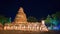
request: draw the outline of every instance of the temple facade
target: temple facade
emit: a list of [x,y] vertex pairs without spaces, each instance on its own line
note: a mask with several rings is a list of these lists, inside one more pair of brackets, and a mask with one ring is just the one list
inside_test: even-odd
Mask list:
[[16,15],[16,16],[13,23],[7,24],[5,24],[4,29],[5,30],[16,30],[29,31],[48,31],[47,27],[45,25],[45,21],[43,20],[42,19],[41,23],[37,22],[36,23],[32,22],[32,23],[27,21],[27,18],[25,13],[24,12],[23,8],[21,6],[17,14]]

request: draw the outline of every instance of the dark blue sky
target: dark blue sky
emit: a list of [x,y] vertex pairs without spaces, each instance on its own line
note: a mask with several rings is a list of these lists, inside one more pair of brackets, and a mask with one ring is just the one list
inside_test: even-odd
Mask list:
[[33,16],[39,19],[43,18],[41,17],[45,17],[49,14],[52,14],[58,11],[60,11],[60,2],[57,0],[58,1],[53,0],[55,1],[51,0],[0,0],[0,14],[4,15],[8,17],[12,17],[12,21],[13,20],[19,8],[19,7],[23,7],[25,12],[27,15],[28,16]]

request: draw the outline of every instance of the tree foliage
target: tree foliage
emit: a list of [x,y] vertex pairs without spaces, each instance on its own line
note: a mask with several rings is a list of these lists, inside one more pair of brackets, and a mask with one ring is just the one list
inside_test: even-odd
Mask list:
[[52,14],[52,17],[57,20],[60,19],[60,12],[56,12],[55,14]]
[[45,21],[45,22],[47,25],[50,24],[50,26],[54,26],[58,25],[58,20],[57,22],[56,17],[53,17],[53,18],[49,15],[48,15]]
[[45,21],[47,23],[51,23],[52,18],[50,17],[52,16],[48,15]]
[[8,18],[4,16],[1,16],[0,14],[0,23],[4,25],[6,23],[10,23],[9,20],[10,22],[9,18]]
[[60,12],[56,12],[56,13],[51,15],[51,17],[49,14],[45,20],[46,24],[51,24],[53,27],[53,25],[56,26],[58,25],[60,18]]

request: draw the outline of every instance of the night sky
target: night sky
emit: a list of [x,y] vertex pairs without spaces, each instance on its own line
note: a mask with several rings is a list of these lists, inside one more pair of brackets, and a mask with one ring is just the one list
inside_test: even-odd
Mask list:
[[0,14],[6,16],[7,17],[11,17],[12,18],[12,22],[14,18],[19,8],[19,7],[23,7],[25,12],[27,15],[27,17],[32,16],[36,17],[36,18],[40,19],[47,16],[48,14],[52,14],[58,11],[60,11],[60,2],[57,0],[58,1],[53,0],[55,1],[51,0],[0,0]]

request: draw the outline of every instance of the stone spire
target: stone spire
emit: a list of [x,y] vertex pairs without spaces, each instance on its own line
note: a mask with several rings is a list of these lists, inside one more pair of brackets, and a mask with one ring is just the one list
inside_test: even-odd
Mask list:
[[16,16],[14,21],[16,22],[14,23],[27,23],[27,18],[25,13],[24,12],[23,8],[21,6]]

